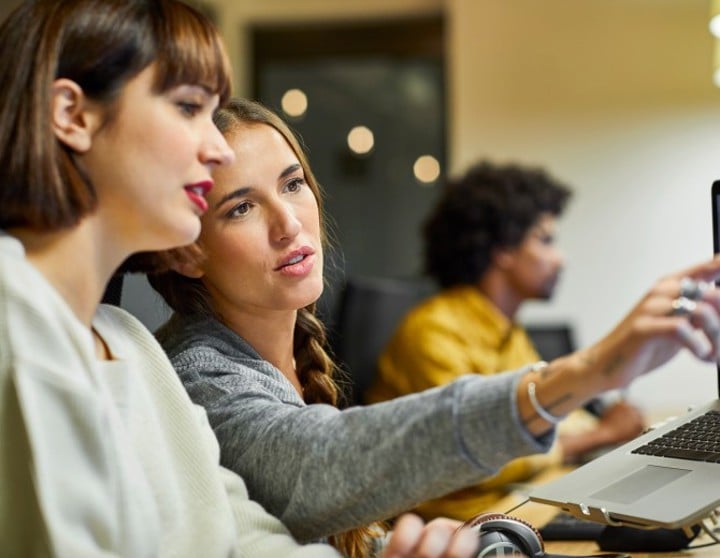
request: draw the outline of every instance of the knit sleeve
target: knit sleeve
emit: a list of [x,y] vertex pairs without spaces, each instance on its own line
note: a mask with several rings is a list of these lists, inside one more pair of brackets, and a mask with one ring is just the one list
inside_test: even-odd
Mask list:
[[211,424],[220,442],[223,464],[243,476],[251,496],[284,522],[298,539],[308,541],[394,515],[423,501],[474,483],[518,455],[545,451],[552,440],[532,438],[520,425],[514,401],[514,387],[518,374],[502,374],[490,378],[464,377],[450,385],[371,406],[339,410],[331,406],[292,404],[277,394],[283,392],[272,385],[280,380],[228,358],[196,347],[173,356],[173,362],[192,398],[207,409]]
[[284,525],[275,517],[270,514],[258,503],[249,499],[245,485],[240,477],[231,471],[222,468],[221,473],[236,520],[238,531],[236,545],[238,556],[251,556],[255,558],[275,558],[279,557],[294,558],[339,558],[337,551],[327,544],[315,544],[299,545]]

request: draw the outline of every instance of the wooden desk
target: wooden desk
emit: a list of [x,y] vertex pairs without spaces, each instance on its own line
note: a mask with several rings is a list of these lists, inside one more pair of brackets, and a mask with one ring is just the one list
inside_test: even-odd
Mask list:
[[[526,495],[519,491],[507,496],[493,506],[494,510],[525,520],[537,527],[545,524],[560,511],[559,508],[534,502],[528,502],[511,512],[508,511],[526,500]],[[546,551],[550,553],[565,554],[581,557],[585,555],[602,552],[594,541],[548,541],[545,545]],[[699,549],[687,550],[679,552],[659,553],[654,552],[650,553],[644,552],[630,554],[634,558],[718,558],[720,554],[720,545]],[[533,480],[533,484],[541,484],[549,481],[569,471],[569,468],[555,468],[541,473]],[[708,536],[694,540],[691,544],[700,544],[711,541]]]

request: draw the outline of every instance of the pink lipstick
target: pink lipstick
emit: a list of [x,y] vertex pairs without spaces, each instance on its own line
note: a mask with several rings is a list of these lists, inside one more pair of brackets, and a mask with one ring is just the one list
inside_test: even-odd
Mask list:
[[292,252],[283,258],[275,270],[289,277],[303,277],[309,274],[312,270],[316,259],[312,248],[306,246]]

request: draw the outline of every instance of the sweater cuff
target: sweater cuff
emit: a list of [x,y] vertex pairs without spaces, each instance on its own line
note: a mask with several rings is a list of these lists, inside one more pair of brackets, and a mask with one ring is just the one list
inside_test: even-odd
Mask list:
[[511,460],[521,456],[547,452],[555,441],[555,428],[538,437],[532,435],[526,428],[520,419],[515,393],[517,385],[526,369],[489,376],[468,375],[457,381],[456,406],[454,410],[454,417],[461,447],[468,459],[478,467],[494,472]]

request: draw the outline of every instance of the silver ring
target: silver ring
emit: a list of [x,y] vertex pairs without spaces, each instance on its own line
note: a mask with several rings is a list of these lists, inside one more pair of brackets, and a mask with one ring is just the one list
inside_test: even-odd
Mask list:
[[679,296],[682,297],[693,300],[697,300],[702,298],[703,294],[713,286],[709,283],[704,281],[698,281],[688,277],[681,278]]
[[698,304],[693,300],[684,296],[682,296],[677,298],[672,301],[672,309],[670,314],[674,316],[686,316],[690,314],[694,311]]

